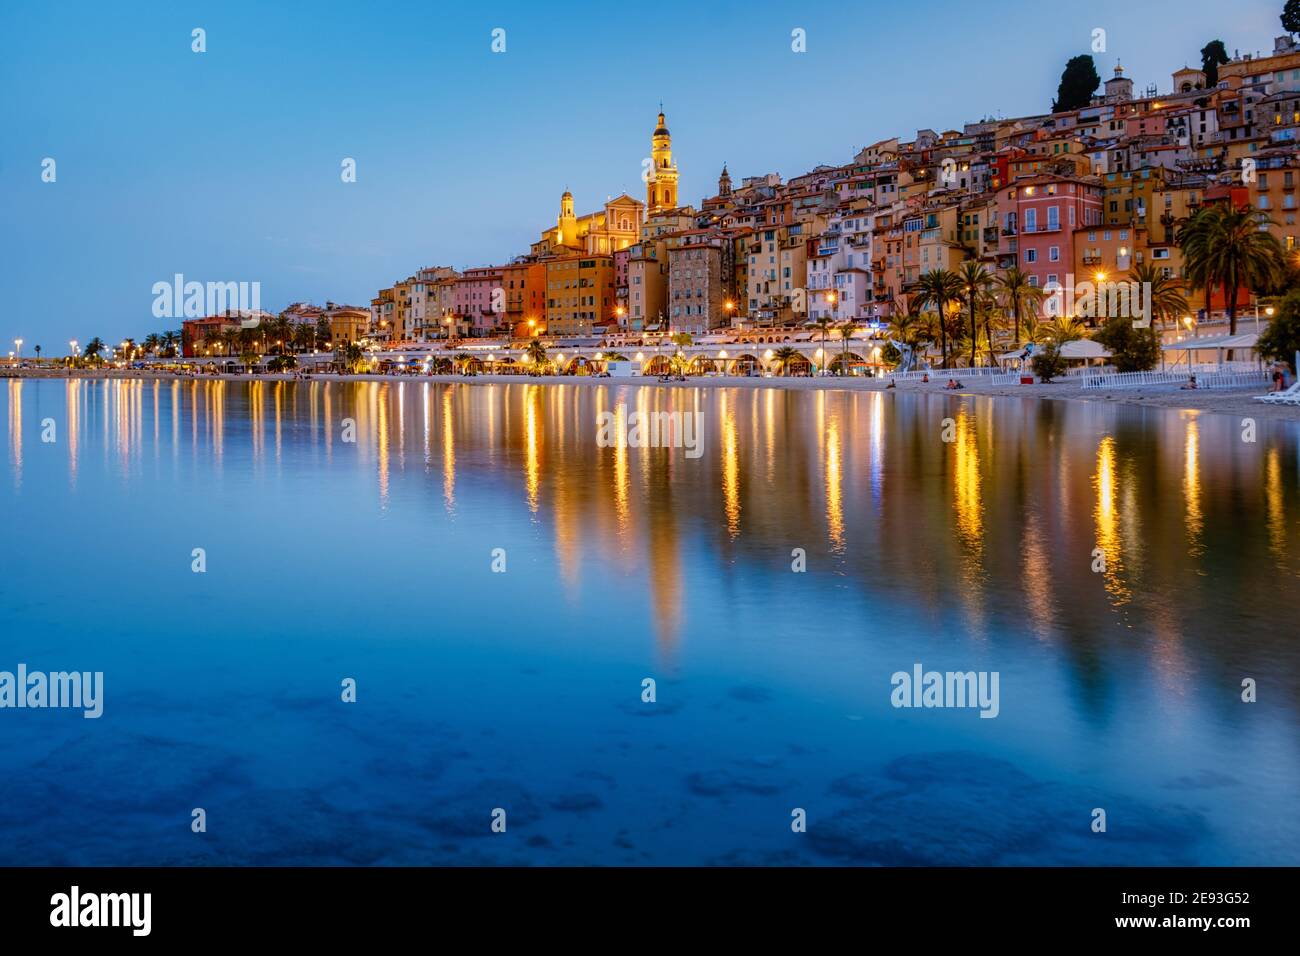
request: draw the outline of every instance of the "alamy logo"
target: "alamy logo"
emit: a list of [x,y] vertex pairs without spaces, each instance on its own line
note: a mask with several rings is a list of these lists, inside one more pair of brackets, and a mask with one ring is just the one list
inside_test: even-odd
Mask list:
[[155,318],[199,318],[230,313],[251,313],[260,311],[260,282],[210,282],[186,281],[183,274],[176,273],[171,283],[160,281],[152,284],[154,299],[152,311]]
[[151,893],[82,893],[77,885],[73,885],[68,893],[56,893],[51,898],[50,925],[56,927],[130,927],[136,937],[149,936],[151,931]]
[[1000,712],[999,689],[1000,672],[950,672],[924,671],[922,664],[916,663],[911,672],[900,671],[893,674],[890,681],[893,686],[891,701],[894,708],[979,708],[981,718],[996,718]]
[[687,459],[699,458],[703,452],[700,440],[702,432],[702,414],[698,410],[665,412],[626,412],[626,405],[620,403],[615,411],[604,411],[599,414],[597,442],[599,447],[636,448],[684,448]]
[[59,708],[82,709],[84,719],[98,719],[103,713],[103,672],[28,672],[26,665],[20,662],[15,672],[0,671],[0,709],[13,708]]
[[1131,318],[1135,328],[1149,328],[1151,323],[1151,286],[1150,282],[1122,281],[1074,282],[1074,274],[1067,274],[1065,286],[1050,282],[1044,288],[1043,312],[1047,318],[1069,317],[1106,319],[1115,318]]

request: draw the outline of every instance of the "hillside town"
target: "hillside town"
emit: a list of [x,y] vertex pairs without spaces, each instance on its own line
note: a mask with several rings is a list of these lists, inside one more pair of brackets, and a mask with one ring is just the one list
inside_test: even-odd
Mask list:
[[[1242,317],[1257,331],[1287,290],[1296,286],[1296,201],[1300,123],[1300,44],[1289,34],[1275,38],[1271,52],[1228,55],[1218,40],[1202,51],[1203,64],[1175,69],[1164,88],[1138,89],[1119,61],[1102,83],[1089,55],[1070,61],[1061,90],[1079,66],[1086,77],[1081,104],[1055,103],[1056,111],[1012,118],[984,118],[950,130],[927,129],[865,145],[845,163],[822,165],[786,179],[772,172],[736,176],[721,164],[714,195],[683,203],[667,114],[660,109],[651,132],[643,198],[621,194],[587,212],[567,189],[559,198],[555,223],[542,227],[528,249],[495,266],[427,265],[379,290],[367,305],[294,303],[277,314],[228,310],[186,319],[182,329],[96,349],[124,359],[180,353],[187,359],[248,356],[248,366],[306,354],[453,350],[464,356],[534,348],[535,358],[570,356],[557,370],[585,373],[614,351],[689,341],[784,346],[825,342],[827,329],[866,346],[844,351],[803,349],[783,359],[782,368],[861,374],[896,367],[905,353],[914,367],[998,365],[1034,341],[1084,339],[1108,317],[1060,307],[1061,290],[1117,279],[1142,283],[1163,341],[1236,335]],[[1197,243],[1198,227],[1215,210],[1244,216],[1268,245],[1234,252]],[[706,355],[690,371],[731,371],[725,353]],[[774,349],[745,352],[749,367],[769,368]]]

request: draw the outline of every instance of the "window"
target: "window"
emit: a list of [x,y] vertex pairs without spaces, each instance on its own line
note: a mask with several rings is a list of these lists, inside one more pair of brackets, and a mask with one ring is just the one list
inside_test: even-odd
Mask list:
[[1031,248],[1025,250],[1025,261],[1028,263],[1033,263],[1037,261],[1036,256],[1037,250]]
[[1056,262],[1060,260],[1059,250],[1059,246],[1051,246],[1049,250],[1049,261]]

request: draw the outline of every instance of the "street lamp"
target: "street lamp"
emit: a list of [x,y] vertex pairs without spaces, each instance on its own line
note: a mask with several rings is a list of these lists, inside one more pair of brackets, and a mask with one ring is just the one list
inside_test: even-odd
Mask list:
[[21,350],[24,339],[18,338],[14,340],[18,357],[20,360],[21,356]]

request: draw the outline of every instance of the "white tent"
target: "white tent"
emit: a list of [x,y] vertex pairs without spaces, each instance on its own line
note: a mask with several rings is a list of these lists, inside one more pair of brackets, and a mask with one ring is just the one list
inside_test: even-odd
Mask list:
[[1059,350],[1062,358],[1069,360],[1103,360],[1110,357],[1111,353],[1098,342],[1088,339],[1079,339],[1064,343]]
[[[1195,354],[1201,351],[1214,351],[1216,363],[1222,363],[1224,352],[1230,350],[1254,351],[1258,340],[1258,334],[1253,332],[1234,335],[1221,335],[1202,338],[1189,338],[1163,345],[1162,352],[1169,353],[1184,353],[1189,366],[1193,363]],[[1174,364],[1178,363],[1184,356],[1175,356]]]

